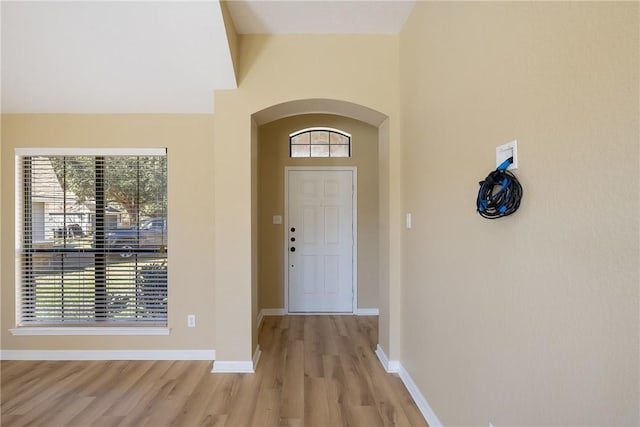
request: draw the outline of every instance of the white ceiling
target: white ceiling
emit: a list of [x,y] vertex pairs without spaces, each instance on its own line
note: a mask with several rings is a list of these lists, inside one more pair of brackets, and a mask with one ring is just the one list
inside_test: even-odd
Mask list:
[[238,33],[243,34],[399,34],[413,7],[416,0],[353,0],[349,1],[341,0],[233,0],[228,2],[229,8]]
[[[219,0],[137,1],[11,1],[1,0],[1,107],[3,113],[212,113],[214,108],[214,90],[237,87]],[[357,1],[323,0],[258,1],[232,0],[227,3],[238,33],[304,33],[311,34],[354,33],[379,34],[398,33],[412,10],[415,1],[398,0],[394,1],[361,0]]]
[[26,112],[55,113],[167,113],[172,112],[195,113],[213,111],[213,93],[214,89],[235,88],[236,83],[220,7],[217,1],[191,2],[26,2],[2,1],[2,112],[7,113],[22,113]]

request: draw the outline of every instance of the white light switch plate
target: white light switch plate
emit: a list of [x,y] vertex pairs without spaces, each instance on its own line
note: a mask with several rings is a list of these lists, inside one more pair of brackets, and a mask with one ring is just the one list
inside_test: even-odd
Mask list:
[[406,224],[405,224],[407,229],[411,229],[412,227],[412,214],[410,213],[406,213]]
[[513,162],[507,169],[509,170],[518,168],[517,147],[517,140],[515,140],[496,147],[496,167],[497,167],[510,157],[513,157]]

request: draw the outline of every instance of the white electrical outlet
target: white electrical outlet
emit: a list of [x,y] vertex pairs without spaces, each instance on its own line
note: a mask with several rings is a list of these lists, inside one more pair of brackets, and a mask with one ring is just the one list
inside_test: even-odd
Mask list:
[[196,316],[193,314],[191,314],[187,316],[187,326],[191,328],[195,328],[196,326]]
[[512,141],[507,143],[496,147],[496,167],[497,167],[510,157],[513,157],[513,163],[506,168],[509,170],[518,168],[517,140]]

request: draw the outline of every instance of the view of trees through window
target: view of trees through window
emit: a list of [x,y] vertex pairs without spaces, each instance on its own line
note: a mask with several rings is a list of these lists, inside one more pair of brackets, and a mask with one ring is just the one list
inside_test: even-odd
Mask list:
[[107,156],[25,156],[21,157],[22,173],[21,213],[22,221],[21,282],[19,324],[63,324],[102,322],[134,323],[147,322],[167,325],[167,175],[165,155]]
[[[106,172],[104,190],[107,203],[126,212],[127,218],[135,224],[141,216],[159,216],[166,211],[166,198],[159,197],[166,189],[166,180],[164,176],[164,157],[113,157],[105,158],[105,168]],[[77,157],[71,160],[58,157],[50,157],[58,182],[64,182],[67,189],[75,195],[80,203],[92,200],[96,198],[94,159],[90,157]]]

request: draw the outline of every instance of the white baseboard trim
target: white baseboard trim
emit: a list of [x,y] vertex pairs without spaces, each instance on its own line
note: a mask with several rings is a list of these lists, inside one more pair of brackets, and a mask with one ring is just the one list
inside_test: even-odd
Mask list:
[[262,353],[261,350],[260,345],[257,345],[257,346],[252,359],[253,363],[253,368],[255,372],[255,368],[256,369]]
[[351,316],[355,315],[355,313],[349,312],[289,312],[291,313],[287,313],[287,315],[294,316]]
[[264,308],[266,309],[261,309],[258,315],[257,321],[258,325],[258,329],[261,327],[264,316],[280,316],[288,314],[284,308]]
[[386,372],[391,373],[398,373],[400,368],[400,362],[394,360],[390,361],[382,348],[378,343],[375,353],[383,366]]
[[223,361],[215,360],[213,364],[212,373],[254,373],[260,359],[262,353],[259,345],[258,344],[254,353],[251,361]]
[[415,383],[414,382],[409,374],[400,363],[398,373],[405,386],[416,403],[416,404],[430,427],[442,427],[442,424]]
[[223,361],[215,360],[213,366],[212,373],[255,373],[254,369],[253,360],[245,361]]
[[379,309],[377,308],[358,308],[356,314],[358,316],[378,316],[379,314]]
[[409,374],[399,361],[389,360],[381,346],[378,344],[375,352],[377,356],[387,373],[398,373],[400,378],[417,405],[425,420],[430,427],[442,427],[442,424]]
[[215,360],[215,350],[0,350],[0,360]]

